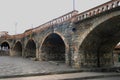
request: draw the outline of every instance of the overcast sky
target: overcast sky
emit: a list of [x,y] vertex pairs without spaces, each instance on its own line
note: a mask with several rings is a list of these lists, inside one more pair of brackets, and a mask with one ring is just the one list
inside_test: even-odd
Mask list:
[[[48,21],[65,14],[66,13],[67,13],[73,10],[73,5],[72,7],[73,3],[72,5],[73,0],[0,0],[0,31],[8,31],[10,35],[11,34],[15,34],[15,32],[16,30],[17,34],[22,33],[27,29],[36,27]],[[92,8],[105,2],[109,1],[111,0],[75,0],[75,6],[77,11],[78,9],[79,13],[91,8]],[[16,29],[15,29],[15,25],[16,25]]]

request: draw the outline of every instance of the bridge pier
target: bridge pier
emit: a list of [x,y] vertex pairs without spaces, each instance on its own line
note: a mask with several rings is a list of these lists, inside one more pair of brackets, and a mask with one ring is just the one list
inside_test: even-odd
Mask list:
[[14,49],[10,49],[9,53],[10,51],[10,56],[22,56],[22,52],[13,50]]
[[71,52],[70,51],[67,53],[65,53],[65,61],[66,65],[71,66],[72,65],[71,56]]
[[36,59],[39,60],[39,48],[36,48]]
[[24,59],[25,55],[25,48],[23,46],[22,51],[22,56]]
[[12,48],[10,48],[9,51],[9,56],[13,56],[13,54],[14,52]]
[[10,56],[15,56],[15,51],[12,49],[10,49]]

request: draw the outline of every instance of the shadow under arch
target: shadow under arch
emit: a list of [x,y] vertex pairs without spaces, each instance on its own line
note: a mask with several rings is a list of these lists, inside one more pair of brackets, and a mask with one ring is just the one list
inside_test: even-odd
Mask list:
[[28,58],[30,57],[35,58],[36,56],[36,44],[34,40],[33,39],[29,39],[25,47],[25,57]]
[[0,55],[3,56],[7,56],[5,55],[9,56],[10,54],[10,47],[9,42],[5,41],[1,43],[0,48]]
[[14,53],[12,54],[15,56],[22,56],[22,43],[19,41],[18,40],[15,44],[14,48],[13,49]]
[[82,55],[82,59],[81,66],[86,67],[108,67],[113,66],[113,50],[117,43],[120,42],[120,15],[116,16],[105,21],[95,27],[86,37],[83,41],[79,48],[79,54]]
[[66,60],[66,55],[68,52],[67,48],[68,50],[68,46],[64,40],[64,37],[59,34],[60,33],[54,32],[56,33],[50,33],[44,38],[40,48],[41,52],[41,56],[40,54],[42,60],[49,61],[61,61],[65,62]]

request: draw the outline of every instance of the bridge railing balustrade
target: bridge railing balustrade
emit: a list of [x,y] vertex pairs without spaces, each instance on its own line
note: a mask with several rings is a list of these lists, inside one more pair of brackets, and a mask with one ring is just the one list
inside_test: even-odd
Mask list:
[[[120,0],[112,0],[114,1],[110,1],[105,3],[101,5],[86,11],[81,13],[77,15],[77,21],[79,21],[90,17],[98,14],[111,9],[116,7],[120,6]],[[75,15],[75,17],[76,17],[76,16]]]
[[19,34],[11,36],[11,38],[22,38],[31,34],[34,32],[39,32],[51,27],[52,26],[58,24],[60,24],[68,20],[69,20],[74,16],[78,14],[78,11],[75,10],[75,11],[70,12],[64,15],[52,20],[45,23],[37,27],[26,31],[22,34]]
[[48,21],[48,22],[41,25],[33,29],[31,29],[27,31],[22,34],[14,35],[10,37],[11,39],[11,37],[14,38],[22,38],[26,36],[31,34],[33,32],[39,32],[51,27],[52,26],[58,24],[60,24],[68,20],[75,18],[75,22],[77,18],[77,21],[80,21],[93,16],[103,12],[109,10],[113,8],[115,8],[119,6],[120,6],[120,0],[113,0],[108,2],[107,2],[101,5],[86,11],[79,14],[78,15],[78,11],[75,10],[64,15],[50,21]]
[[22,38],[31,34],[34,32],[39,32],[51,27],[52,26],[58,24],[60,24],[70,19],[79,12],[75,10],[75,11],[70,12],[64,15],[52,20],[45,23],[33,29],[28,30],[23,33],[24,34],[19,34],[11,36],[11,38]]
[[68,20],[69,20],[79,12],[75,10],[76,11],[73,11],[64,15],[50,21],[46,23],[41,25],[38,27],[33,29],[33,32],[38,32],[42,30],[50,27],[57,24],[60,24]]

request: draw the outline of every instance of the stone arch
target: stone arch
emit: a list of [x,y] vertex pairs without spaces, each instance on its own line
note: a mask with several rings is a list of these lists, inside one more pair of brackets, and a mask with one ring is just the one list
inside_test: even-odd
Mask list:
[[118,6],[120,6],[120,1],[117,2]]
[[15,44],[14,48],[13,46],[13,52],[14,50],[13,55],[16,56],[22,56],[22,43],[19,41],[18,40]]
[[36,44],[34,40],[33,39],[29,39],[25,47],[25,57],[29,58],[30,57],[35,58],[36,56]]
[[66,41],[65,40],[65,39],[60,33],[56,32],[52,33],[48,33],[47,37],[46,35],[45,37],[42,41],[40,48],[41,55],[40,53],[40,55],[42,60],[46,60],[46,61],[50,60],[55,61],[63,61],[67,63],[66,58],[67,58],[66,55],[68,53],[68,49],[69,49]]
[[5,41],[1,43],[0,48],[0,55],[10,55],[10,47],[9,42]]
[[120,16],[119,15],[117,16],[113,16],[113,17],[106,20],[106,21],[99,23],[101,24],[96,25],[96,27],[91,30],[87,35],[82,42],[82,43],[79,48],[79,52],[81,57],[81,61],[80,65],[82,65],[84,67],[104,67],[113,66],[113,50],[115,46],[120,40],[120,23],[119,25],[120,20]]

